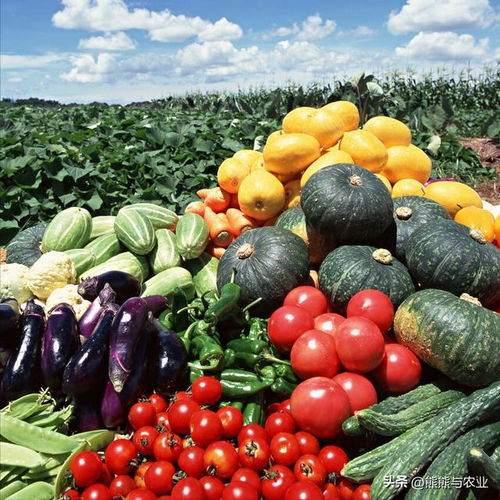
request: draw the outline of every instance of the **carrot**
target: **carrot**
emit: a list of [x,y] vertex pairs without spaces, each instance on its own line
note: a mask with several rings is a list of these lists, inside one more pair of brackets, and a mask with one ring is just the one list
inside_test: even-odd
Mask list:
[[190,203],[189,203],[185,209],[185,213],[194,213],[199,215],[203,217],[204,216],[205,208],[205,203],[202,201],[194,201]]
[[228,208],[230,200],[230,195],[225,191],[218,187],[211,189],[209,193],[205,199],[205,203],[207,207],[211,208],[215,213],[224,212]]
[[225,221],[214,212],[210,207],[206,206],[205,210],[204,219],[209,229],[210,237],[213,243],[219,246],[229,246],[232,236],[231,228],[228,222]]
[[199,198],[204,199],[206,198],[209,193],[213,188],[205,188],[198,190],[196,193]]
[[223,256],[227,248],[214,246],[211,242],[209,244],[206,248],[207,253],[211,254],[210,255],[219,259]]
[[240,207],[238,199],[238,195],[237,193],[235,194],[231,194],[230,202],[229,204],[229,208],[238,209],[239,211]]
[[233,208],[229,208],[226,213],[227,218],[235,236],[237,236],[255,227],[256,225],[252,218],[248,217],[239,210]]

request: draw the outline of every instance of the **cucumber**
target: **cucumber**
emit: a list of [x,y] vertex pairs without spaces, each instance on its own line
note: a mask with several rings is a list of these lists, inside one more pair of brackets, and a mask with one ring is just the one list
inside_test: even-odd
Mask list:
[[149,262],[154,274],[157,274],[167,269],[180,266],[181,260],[176,244],[176,236],[170,229],[160,229],[156,231],[156,245],[149,257]]
[[172,294],[177,287],[185,293],[188,300],[192,299],[194,296],[194,287],[191,274],[186,269],[179,267],[174,267],[161,272],[145,282],[143,290],[142,297],[146,297],[152,295],[159,295],[168,296]]
[[151,252],[155,245],[156,239],[154,228],[150,220],[140,212],[136,210],[129,210],[122,208],[118,213],[114,225],[115,233],[122,244],[130,251],[138,255],[145,255]]
[[[500,422],[495,423],[471,430],[457,439],[443,450],[434,460],[428,468],[423,477],[424,484],[429,484],[433,478],[462,478],[467,475],[469,451],[472,446],[484,446],[489,443],[494,442],[500,438]],[[462,486],[459,480],[458,484],[452,484],[440,487],[420,489],[410,489],[405,498],[408,500],[450,500],[455,499],[458,495]]]
[[113,232],[109,234],[105,234],[96,238],[86,245],[85,249],[91,250],[95,256],[95,261],[94,265],[98,265],[104,262],[114,256],[122,252],[122,247],[118,238]]
[[74,249],[65,251],[65,253],[69,255],[75,266],[77,276],[78,276],[95,265],[96,264],[95,260],[96,260],[94,253],[90,250],[85,248],[83,249]]
[[131,252],[123,252],[113,257],[100,265],[92,267],[80,275],[80,279],[97,276],[98,275],[108,271],[115,270],[126,272],[136,277],[142,283],[147,276],[148,263],[146,258],[132,254]]
[[200,257],[186,261],[185,264],[186,268],[191,272],[196,293],[199,298],[206,293],[212,291],[217,291],[217,286],[216,282],[217,278],[217,270],[219,261],[217,258],[213,257],[206,253],[203,253]]
[[[491,457],[486,454],[483,449],[474,447],[469,450],[467,461],[470,470],[477,475],[481,477],[487,478],[487,483],[488,487],[500,492],[500,464],[498,463]],[[476,447],[477,443],[475,443]]]
[[500,464],[500,445],[493,450],[493,451],[491,455],[492,460],[494,460],[499,466]]
[[92,219],[90,214],[86,209],[79,207],[71,207],[60,212],[54,217],[47,227],[42,237],[41,248],[42,253],[46,253],[50,251],[64,251],[79,248],[83,248],[89,241],[92,229]]
[[168,229],[174,232],[178,221],[178,216],[172,211],[159,205],[151,203],[135,203],[124,207],[123,209],[137,211],[148,218],[152,224],[155,230],[160,229]]
[[356,412],[356,414],[362,427],[376,434],[386,436],[393,436],[401,434],[411,428],[434,417],[444,409],[457,401],[465,395],[462,392],[449,390],[432,396],[426,400],[417,403],[397,413],[390,415],[384,415],[369,408]]
[[105,234],[109,234],[114,233],[114,224],[116,217],[114,216],[97,216],[92,218],[92,229],[90,237],[92,239],[94,239]]
[[199,214],[189,213],[182,216],[178,221],[176,230],[177,242],[177,246],[179,253],[183,259],[187,260],[197,258],[203,253],[209,241],[209,230],[207,224]]
[[[385,477],[405,477],[409,479],[414,476],[449,444],[464,432],[482,420],[490,417],[500,411],[500,381],[496,381],[484,389],[477,390],[470,395],[461,399],[444,410],[432,419],[417,426],[418,431],[412,434],[396,452],[390,461],[379,471],[372,484],[371,495],[378,500],[389,500],[395,497],[403,486],[397,482],[387,485],[384,480]],[[424,428],[419,427],[424,424]]]

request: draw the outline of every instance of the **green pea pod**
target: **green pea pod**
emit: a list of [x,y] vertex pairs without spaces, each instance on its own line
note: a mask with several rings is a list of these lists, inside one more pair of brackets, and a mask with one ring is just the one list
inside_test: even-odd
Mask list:
[[236,382],[250,382],[248,383],[260,382],[259,377],[255,373],[239,369],[226,369],[220,373],[221,380],[224,380]]
[[27,484],[19,480],[17,480],[13,482],[0,489],[0,499],[6,499],[10,496],[26,487],[28,485]]
[[24,420],[33,415],[35,415],[46,410],[51,411],[54,407],[54,401],[45,391],[39,394],[35,393],[27,394],[11,402],[5,407],[1,411],[2,414],[6,414],[12,417]]
[[237,305],[240,298],[241,288],[236,283],[227,283],[222,288],[220,292],[220,297],[218,301],[208,307],[209,308],[205,311],[204,320],[210,323],[216,323],[225,316],[229,314]]
[[191,384],[198,378],[204,375],[204,374],[203,370],[194,367],[190,367],[189,378]]
[[233,340],[227,343],[226,347],[232,349],[236,352],[245,352],[249,353],[258,354],[262,352],[270,346],[266,341],[258,339],[243,338]]
[[251,318],[249,322],[250,327],[248,337],[250,339],[261,339],[267,337],[267,321],[263,319],[259,318]]
[[283,378],[289,382],[297,384],[299,381],[292,368],[290,365],[282,364],[274,364],[272,365],[274,368],[277,376]]
[[5,466],[25,468],[33,468],[42,465],[44,460],[41,454],[27,447],[1,441],[0,444],[0,464],[3,468]]
[[262,425],[264,414],[264,410],[262,404],[259,402],[249,402],[245,407],[243,412],[244,424],[245,425],[251,424],[255,424]]
[[54,487],[47,483],[42,481],[33,483],[18,491],[12,495],[8,497],[11,500],[52,500],[54,497]]
[[226,380],[221,380],[221,384],[223,389],[223,396],[230,398],[243,398],[249,396],[254,395],[265,389],[271,385],[270,381],[244,382],[238,382]]
[[293,384],[282,378],[277,378],[271,386],[271,390],[281,396],[290,397],[297,385]]

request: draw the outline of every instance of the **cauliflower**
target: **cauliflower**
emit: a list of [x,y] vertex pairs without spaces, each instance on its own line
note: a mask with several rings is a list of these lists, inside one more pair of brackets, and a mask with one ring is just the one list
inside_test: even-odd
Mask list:
[[64,303],[71,305],[75,312],[76,317],[78,321],[90,305],[89,301],[83,299],[81,295],[77,293],[78,285],[67,285],[53,291],[47,299],[45,306],[46,311],[49,312],[54,307],[59,304]]
[[29,288],[37,298],[44,300],[56,289],[64,287],[65,285],[75,283],[76,277],[76,270],[73,262],[69,255],[63,252],[51,251],[42,255],[32,266],[27,274],[27,283]]
[[16,263],[9,264],[0,264],[0,299],[12,297],[16,299],[20,304],[28,300],[33,297],[33,295],[27,284],[27,274],[29,271],[29,267]]

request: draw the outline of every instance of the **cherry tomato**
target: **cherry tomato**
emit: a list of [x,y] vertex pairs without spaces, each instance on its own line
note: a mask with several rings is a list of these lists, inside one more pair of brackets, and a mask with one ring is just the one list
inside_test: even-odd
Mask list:
[[320,445],[318,439],[313,435],[307,432],[303,431],[299,431],[294,434],[297,440],[299,445],[300,451],[302,455],[309,454],[317,455],[320,450]]
[[340,472],[344,466],[348,461],[348,457],[344,450],[337,446],[329,445],[322,448],[319,453],[318,456],[323,463],[326,469],[327,474],[333,473],[340,474]]
[[347,480],[343,478],[338,482],[337,487],[338,489],[342,500],[353,500],[354,490],[355,492],[355,486]]
[[321,487],[324,483],[327,475],[325,466],[317,455],[307,454],[301,456],[294,465],[294,474],[298,481],[302,481],[311,482]]
[[134,481],[137,488],[145,488],[145,475],[150,466],[154,463],[152,462],[145,462],[141,464],[140,464],[138,468],[136,470],[134,476]]
[[81,500],[112,500],[111,494],[108,488],[101,484],[93,484],[93,485],[86,487],[81,496]]
[[190,435],[193,441],[198,445],[202,447],[206,447],[211,443],[220,440],[223,436],[224,431],[221,421],[215,412],[208,410],[200,410],[194,413],[193,413],[190,419]]
[[334,336],[337,328],[340,324],[344,322],[346,318],[339,314],[335,313],[328,312],[317,316],[314,320],[314,329],[319,330]]
[[337,486],[331,483],[326,483],[323,488],[323,494],[324,500],[342,500],[340,493],[340,492],[337,487]]
[[259,438],[263,439],[267,441],[268,439],[267,433],[263,427],[257,424],[248,424],[243,427],[239,433],[237,438],[238,446],[240,446],[241,442],[247,438]]
[[133,405],[129,411],[128,416],[128,420],[133,429],[135,430],[141,427],[148,426],[154,426],[156,422],[156,412],[155,408],[152,403],[148,402],[138,402]]
[[317,376],[332,377],[338,372],[339,366],[339,361],[336,351],[335,340],[331,335],[319,330],[309,330],[302,334],[295,342],[291,350],[290,357],[291,363],[293,370],[300,378],[305,379]]
[[172,430],[169,421],[169,416],[168,412],[161,412],[157,414],[156,419],[156,424],[159,428],[160,432],[164,432]]
[[271,341],[278,350],[283,353],[289,353],[294,343],[300,336],[304,332],[313,328],[314,322],[313,316],[307,310],[294,306],[283,306],[274,311],[269,320],[268,325],[268,334]]
[[79,500],[80,498],[80,494],[77,490],[73,489],[72,489],[65,491],[62,495],[61,500]]
[[276,412],[267,417],[265,424],[265,429],[269,440],[270,439],[279,432],[285,432],[294,433],[296,427],[295,422],[290,414],[286,412]]
[[262,480],[262,495],[265,500],[281,500],[283,499],[288,488],[297,481],[293,473],[288,467],[281,465],[274,465],[268,469]]
[[139,453],[147,456],[153,454],[153,446],[155,439],[159,436],[159,431],[154,427],[150,426],[146,426],[140,428],[136,430],[133,437],[133,441]]
[[311,482],[307,482],[299,481],[291,485],[286,492],[284,500],[324,500],[323,494],[320,488],[315,484]]
[[239,464],[238,454],[231,443],[227,441],[219,441],[212,443],[206,448],[204,456],[204,463],[206,468],[217,476],[223,479],[229,479],[238,468]]
[[295,306],[303,308],[310,312],[313,317],[323,314],[327,311],[328,303],[324,294],[319,290],[311,286],[299,286],[289,292],[284,300],[284,306]]
[[243,482],[250,484],[260,495],[261,491],[261,481],[259,475],[253,470],[249,468],[239,468],[233,475],[230,482],[234,482],[238,481]]
[[137,487],[133,478],[127,475],[117,475],[113,480],[109,488],[112,497],[126,497],[128,493]]
[[257,491],[248,483],[240,481],[236,481],[228,484],[224,489],[222,496],[222,500],[259,500],[259,496]]
[[349,417],[351,413],[349,399],[347,395],[343,389],[329,378],[321,377],[315,377],[301,382],[294,390],[291,397],[291,407],[292,415],[297,425],[303,430],[310,433],[319,438],[332,438],[340,433],[343,421]]
[[216,413],[220,420],[223,428],[223,434],[225,438],[231,438],[236,437],[241,430],[243,426],[244,421],[242,413],[239,409],[232,406],[224,406],[219,409]]
[[369,379],[359,374],[348,372],[344,372],[336,375],[332,380],[340,385],[346,393],[349,399],[352,412],[354,412],[366,408],[378,402],[377,395],[375,388]]
[[242,467],[249,468],[259,472],[261,470],[268,466],[270,455],[270,449],[267,441],[261,438],[248,438],[240,442],[238,449],[238,453],[239,461]]
[[151,491],[149,489],[145,488],[138,488],[134,490],[133,490],[127,495],[125,500],[157,500],[158,497]]
[[103,464],[98,454],[91,451],[83,451],[73,457],[70,463],[70,469],[73,475],[76,485],[80,487],[87,487],[98,481],[103,471]]
[[289,398],[281,403],[280,410],[291,414],[291,401]]
[[165,398],[159,394],[153,393],[148,397],[148,401],[153,405],[157,414],[166,411],[168,407],[168,404]]
[[195,478],[188,477],[181,480],[173,487],[171,497],[172,495],[172,500],[206,500],[206,498],[203,485]]
[[179,434],[188,434],[190,429],[190,419],[193,414],[201,409],[198,403],[190,399],[182,399],[174,402],[171,406],[168,413],[169,415],[169,422],[173,432]]
[[180,454],[183,450],[182,439],[174,433],[169,432],[167,433],[163,433],[158,436],[153,445],[153,454],[156,460],[164,460],[176,463]]
[[133,461],[137,459],[137,450],[135,444],[131,441],[127,439],[117,439],[108,445],[105,451],[105,461],[108,468],[112,474],[128,474],[134,465]]
[[144,477],[145,486],[156,494],[165,494],[170,492],[173,486],[173,475],[175,474],[176,470],[172,463],[167,461],[156,461],[147,470]]
[[354,500],[370,500],[371,496],[370,495],[371,486],[366,484],[357,487],[354,492],[353,499]]
[[340,361],[346,370],[361,373],[365,373],[370,371],[377,367],[382,361],[384,353],[384,338],[378,326],[372,321],[366,318],[360,317],[352,317],[347,319],[338,327],[335,337],[335,345],[338,357]]
[[281,403],[277,402],[274,402],[266,406],[266,417],[276,412],[280,411],[281,407]]
[[203,376],[196,379],[191,386],[192,395],[192,399],[200,405],[204,405],[209,406],[213,405],[219,401],[222,395],[222,387],[220,382],[216,378],[208,376]]
[[367,318],[374,322],[379,328],[382,334],[386,333],[392,326],[394,317],[394,307],[389,297],[381,291],[373,289],[367,289],[358,292],[349,300],[346,313],[347,318],[355,316],[359,316]]
[[202,485],[204,489],[205,495],[207,500],[220,500],[224,489],[224,484],[219,478],[212,476],[204,476],[199,480]]
[[184,391],[178,391],[175,395],[173,401],[173,402],[185,399],[192,399],[192,397],[191,393]]
[[296,461],[300,456],[300,448],[297,440],[293,434],[284,432],[282,432],[277,434],[271,439],[270,446],[271,455],[275,463],[288,466],[293,466]]
[[399,344],[385,344],[384,355],[382,361],[372,374],[374,379],[384,390],[393,394],[400,394],[408,391],[416,386],[420,382],[421,376],[421,363],[414,353],[404,346]]
[[178,460],[178,464],[179,468],[185,472],[189,476],[193,477],[197,479],[201,478],[205,474],[204,457],[204,449],[198,446],[190,446],[184,449],[183,449],[179,456]]

